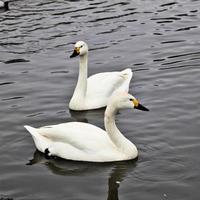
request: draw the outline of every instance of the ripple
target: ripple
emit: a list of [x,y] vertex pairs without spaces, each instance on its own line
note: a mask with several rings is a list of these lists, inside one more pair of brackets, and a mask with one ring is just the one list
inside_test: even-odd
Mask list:
[[90,48],[90,51],[98,50],[103,49],[109,48],[111,46],[101,46],[103,47]]
[[[49,160],[37,157],[38,164],[31,166],[24,165],[35,149],[32,139],[23,128],[22,124],[29,124],[38,127],[48,124],[55,124],[70,121],[82,121],[103,127],[103,120],[104,110],[74,113],[68,110],[68,105],[77,81],[78,71],[78,59],[67,59],[65,53],[70,54],[75,42],[79,40],[85,40],[90,46],[89,66],[89,75],[105,71],[117,71],[130,66],[134,72],[129,91],[134,94],[152,110],[147,115],[142,112],[123,111],[121,115],[117,117],[117,122],[122,132],[138,146],[139,158],[134,166],[130,165],[130,170],[126,171],[127,176],[122,176],[126,184],[120,183],[122,189],[118,190],[119,196],[127,200],[138,199],[155,199],[161,197],[162,188],[171,199],[176,196],[183,199],[194,194],[194,189],[199,182],[199,167],[198,154],[200,147],[198,142],[200,114],[199,110],[200,86],[199,63],[200,59],[199,40],[199,28],[200,22],[199,1],[184,1],[178,0],[158,1],[123,1],[91,0],[85,1],[43,0],[30,1],[11,1],[11,10],[0,15],[0,87],[1,101],[0,112],[1,124],[0,155],[1,163],[0,168],[2,175],[0,181],[4,183],[1,187],[1,193],[17,199],[65,199],[66,195],[70,199],[95,199],[98,195],[99,199],[106,199],[106,192],[113,192],[113,188],[106,188],[110,180],[110,176],[118,164],[110,164],[114,167],[105,167],[94,164],[73,163],[72,167],[67,161]],[[123,172],[115,172],[113,180],[120,181],[116,177]],[[120,168],[126,169],[128,164],[125,162]],[[149,191],[153,191],[153,196],[149,196]]]
[[79,18],[87,16],[88,15],[82,14],[78,14],[80,15],[74,15],[70,17],[72,18]]
[[171,21],[176,20],[174,21],[179,20],[181,20],[181,18],[177,17],[166,17],[162,18],[151,18],[151,20],[157,20],[155,21],[160,20],[168,20],[166,21],[171,20],[169,21],[173,20]]
[[66,70],[67,71],[62,70],[60,71],[53,71],[50,73],[55,74],[66,74],[70,72]]
[[176,162],[178,161],[159,160],[154,160],[150,161],[147,161],[141,162],[137,164],[137,167],[134,172],[135,176],[138,180],[146,181],[150,181],[162,182],[171,181],[175,180],[182,179],[185,177],[186,177],[185,170],[185,166],[181,163]]
[[104,1],[100,2],[91,3],[88,5],[98,5],[102,4],[107,3],[107,1]]
[[3,42],[1,43],[0,44],[2,46],[13,46],[22,45],[24,43],[20,42]]
[[155,23],[162,24],[169,23],[173,23],[173,20],[161,20],[163,21],[158,21]]
[[161,70],[171,70],[185,68],[193,67],[197,67],[200,65],[196,64],[197,65],[194,64],[192,65],[183,65],[177,66],[163,67],[158,69]]
[[189,52],[191,53],[186,53],[174,55],[172,56],[168,56],[168,58],[175,58],[189,56],[196,55],[200,55],[200,52]]
[[16,97],[3,98],[2,101],[4,101],[15,100],[25,98],[21,96],[14,96]]
[[16,63],[25,62],[29,62],[31,61],[21,58],[17,59],[11,59],[3,62],[6,64]]
[[154,59],[153,62],[160,62],[166,60],[164,58],[160,58],[158,59]]
[[184,14],[178,14],[175,16],[181,16],[179,17],[183,16],[181,17],[185,16],[189,16],[188,15],[187,13],[182,13]]
[[168,41],[164,41],[160,43],[162,44],[166,44],[175,43],[185,42],[185,40],[172,40]]
[[160,7],[170,6],[173,5],[177,4],[177,2],[171,2],[169,3],[161,4]]
[[132,22],[130,23],[135,22],[139,20],[136,19],[127,19],[126,22]]
[[96,35],[107,34],[115,32],[125,27],[126,26],[121,25],[116,28],[114,28],[110,30],[102,32],[97,33]]
[[105,6],[103,6],[107,8],[108,7],[112,7],[118,5],[122,6],[127,5],[130,3],[128,2],[121,2],[117,3],[111,4]]
[[141,33],[137,34],[132,34],[129,36],[133,37],[145,35],[145,33]]
[[55,1],[49,2],[51,1],[46,1],[48,2],[37,2],[37,7],[43,6],[46,5],[48,6],[55,3]]
[[0,83],[0,86],[8,85],[16,83],[14,82],[2,82],[4,83]]
[[[134,63],[133,65],[137,66],[144,65],[146,64],[144,63]],[[141,68],[141,70],[142,70],[142,69]]]
[[198,12],[198,10],[191,10],[190,12],[194,13]]
[[167,11],[169,9],[158,9],[157,12],[159,12],[159,13]]
[[94,7],[91,7],[79,9],[74,10],[70,11],[61,12],[52,14],[53,15],[63,15],[73,13],[77,13],[81,11],[84,11],[96,9],[98,7],[92,6]]
[[158,33],[158,31],[156,34],[156,32],[152,34],[157,35],[164,35],[162,33]]
[[103,21],[107,20],[120,18],[128,16],[137,14],[139,12],[131,12],[129,13],[123,14],[114,16],[106,17],[98,18],[94,20],[90,20],[89,22],[96,22]]
[[[178,61],[173,61],[160,64],[162,65],[169,65],[179,63],[184,61],[182,60],[176,60]],[[164,60],[165,60],[165,59],[164,58]]]
[[28,115],[26,116],[30,118],[42,115],[43,114],[45,113],[39,112],[37,113],[36,113]]
[[66,22],[59,22],[54,26],[66,25],[68,25],[74,22],[68,22],[70,21]]
[[111,12],[113,10],[111,9],[105,9],[98,11],[94,11],[93,13],[97,14]]
[[187,31],[193,29],[198,28],[198,26],[189,26],[191,27],[186,27],[177,29],[176,31]]

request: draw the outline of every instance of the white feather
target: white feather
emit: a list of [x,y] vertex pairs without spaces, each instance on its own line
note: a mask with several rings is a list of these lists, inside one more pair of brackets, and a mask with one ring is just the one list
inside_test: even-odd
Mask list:
[[[86,43],[81,41],[80,41],[75,44],[75,48],[76,47],[80,48],[80,52],[81,56],[80,57],[79,76],[76,88],[72,97],[69,104],[70,109],[75,110],[86,110],[95,109],[99,108],[104,107],[108,104],[109,99],[115,92],[124,91],[128,92],[129,88],[129,86],[132,76],[132,70],[129,68],[119,72],[108,72],[100,73],[93,75],[88,78],[87,77],[88,59],[88,48]],[[82,48],[79,47],[82,46]]]
[[134,144],[124,137],[118,129],[115,124],[115,114],[119,108],[134,108],[133,102],[129,98],[135,98],[127,93],[117,94],[110,99],[110,102],[105,112],[105,118],[104,120],[106,131],[102,129],[91,124],[84,123],[80,122],[72,122],[55,125],[52,125],[39,128],[33,128],[29,126],[24,126],[29,132],[32,136],[37,149],[45,154],[45,150],[48,149],[50,155],[54,155],[66,159],[82,161],[101,162],[107,162],[114,161],[127,160],[135,158],[138,154],[137,149]]

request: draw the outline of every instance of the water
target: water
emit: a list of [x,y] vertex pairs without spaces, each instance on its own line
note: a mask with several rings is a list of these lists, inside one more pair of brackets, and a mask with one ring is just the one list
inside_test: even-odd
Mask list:
[[[200,115],[200,63],[199,37],[200,33],[200,2],[193,0],[174,0],[162,1],[158,0],[112,1],[85,1],[22,0],[10,2],[10,11],[0,13],[0,150],[0,198],[5,196],[18,200],[52,200],[56,199],[85,200],[119,199],[130,200],[153,200],[157,199],[164,200],[176,199],[187,200],[198,200],[200,195],[199,189],[200,183],[199,167],[200,163],[199,155],[200,147],[199,127]],[[90,46],[89,61],[89,74],[107,71],[121,70],[130,66],[135,74],[130,86],[130,90],[145,106],[149,108],[151,112],[131,111],[121,111],[117,117],[117,124],[126,137],[137,145],[139,152],[139,158],[135,161],[104,164],[100,164],[65,161],[60,159],[48,160],[36,150],[31,137],[22,126],[26,124],[38,127],[44,125],[73,121],[82,121],[91,123],[103,128],[103,117],[104,109],[100,110],[78,113],[69,111],[68,104],[77,80],[78,70],[78,59],[68,59],[73,50],[73,45],[78,40],[85,40]]]

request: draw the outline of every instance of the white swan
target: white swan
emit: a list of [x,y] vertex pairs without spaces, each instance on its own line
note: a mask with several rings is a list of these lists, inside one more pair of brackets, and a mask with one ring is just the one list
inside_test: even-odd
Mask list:
[[3,2],[3,1],[0,0],[0,9],[2,9],[9,10],[8,3],[8,1]]
[[37,129],[29,126],[25,126],[32,136],[37,149],[42,152],[50,156],[57,156],[65,159],[81,161],[100,162],[106,162],[128,160],[136,158],[138,156],[138,152],[136,146],[130,141],[123,136],[116,126],[115,121],[115,115],[119,108],[136,108],[142,110],[148,111],[148,109],[141,105],[136,98],[131,95],[127,93],[121,93],[112,97],[106,109],[104,119],[105,126],[106,132],[100,128],[90,124],[79,122],[72,122],[42,127]]
[[70,58],[80,55],[79,71],[79,75],[77,84],[73,95],[70,101],[69,106],[70,109],[79,111],[84,110],[96,109],[107,106],[108,100],[115,91],[124,91],[128,92],[129,88],[130,81],[132,77],[132,72],[130,68],[124,70],[119,72],[109,72],[99,73],[91,76],[87,79],[88,73],[88,47],[86,43],[82,41],[78,41],[75,45],[74,51]]

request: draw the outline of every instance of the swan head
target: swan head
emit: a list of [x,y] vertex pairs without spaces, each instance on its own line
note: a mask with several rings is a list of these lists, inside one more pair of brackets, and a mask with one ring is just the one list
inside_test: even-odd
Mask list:
[[110,105],[113,106],[117,109],[121,109],[132,108],[144,111],[149,111],[149,109],[144,106],[141,104],[140,104],[139,100],[138,100],[132,95],[125,92],[123,93],[119,93],[113,96],[111,99]]
[[86,43],[82,41],[78,41],[78,43],[77,41],[74,47],[74,50],[71,56],[70,57],[70,58],[75,57],[79,55],[82,56],[88,53],[88,47]]

